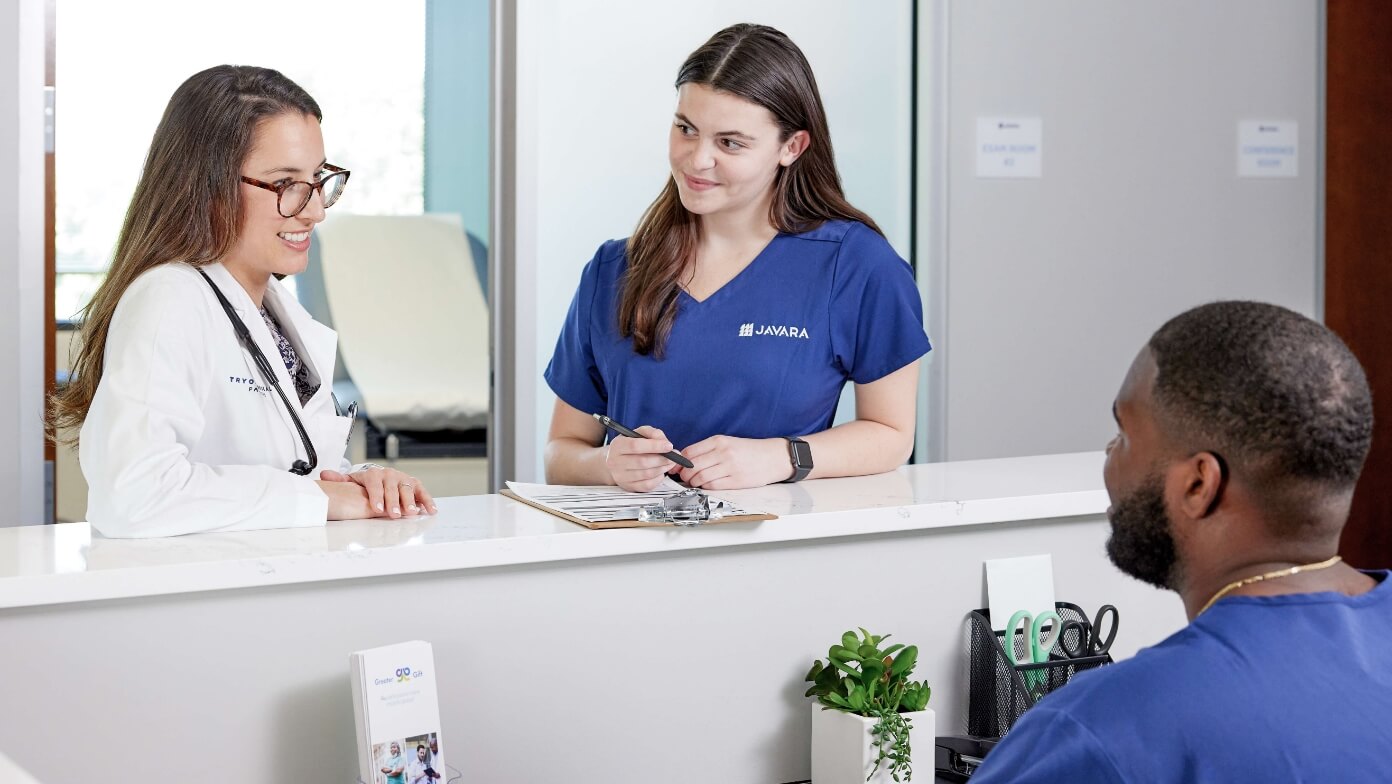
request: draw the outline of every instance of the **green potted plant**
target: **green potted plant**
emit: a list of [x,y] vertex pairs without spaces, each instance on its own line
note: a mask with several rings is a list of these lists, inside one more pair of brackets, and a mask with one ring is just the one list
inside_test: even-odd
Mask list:
[[926,707],[932,693],[927,681],[916,682],[909,680],[917,661],[918,647],[896,644],[880,648],[887,636],[872,635],[862,627],[860,637],[848,630],[828,651],[826,662],[815,660],[805,679],[812,684],[805,695],[815,697],[812,734],[812,780],[817,784],[859,784],[863,782],[911,782],[913,749],[920,749],[920,759],[928,760],[930,780],[934,753],[934,713]]

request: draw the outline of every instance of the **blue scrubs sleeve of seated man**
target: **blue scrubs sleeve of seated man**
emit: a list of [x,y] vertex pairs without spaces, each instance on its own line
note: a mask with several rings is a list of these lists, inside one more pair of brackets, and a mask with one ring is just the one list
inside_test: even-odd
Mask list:
[[921,298],[911,268],[878,233],[863,224],[853,223],[844,237],[835,264],[831,308],[831,341],[836,360],[849,378],[857,384],[868,384],[902,368],[932,350],[924,330]]
[[[618,263],[624,251],[625,241],[615,240],[603,244],[583,269],[578,287],[569,308],[551,360],[543,375],[554,393],[567,404],[584,413],[606,412],[609,395],[597,363],[592,344],[594,309],[601,265]],[[614,316],[610,314],[599,314],[601,318]]]
[[1055,784],[1062,781],[1071,784],[1110,784],[1127,781],[1104,748],[1102,742],[1087,728],[1066,714],[1050,710],[1047,705],[1040,705],[1026,712],[1008,735],[1011,741],[997,746],[987,758],[987,762],[971,779],[976,784]]

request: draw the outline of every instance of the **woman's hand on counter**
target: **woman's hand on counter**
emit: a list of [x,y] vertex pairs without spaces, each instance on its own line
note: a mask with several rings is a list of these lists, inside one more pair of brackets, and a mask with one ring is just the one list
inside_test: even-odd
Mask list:
[[328,498],[327,520],[347,520],[372,518],[374,514],[370,506],[366,490],[355,483],[342,480],[330,480],[320,479],[315,482]]
[[330,519],[352,519],[356,518],[335,518],[334,511],[335,492],[341,494],[345,503],[355,504],[347,497],[353,495],[342,488],[329,488],[324,485],[338,485],[355,490],[362,496],[363,504],[357,518],[372,517],[384,517],[395,519],[404,515],[433,514],[438,511],[432,497],[417,479],[396,469],[374,466],[347,474],[326,470],[321,473],[320,484],[330,496]]
[[641,439],[616,436],[606,448],[605,464],[615,484],[628,492],[648,492],[657,487],[668,472],[675,468],[676,464],[662,455],[675,449],[662,431],[650,426],[641,426],[634,431],[646,437]]
[[720,435],[703,440],[686,448],[681,453],[693,463],[694,468],[681,470],[680,478],[690,486],[708,490],[726,490],[759,487],[789,479],[793,472],[786,440],[781,438],[751,439]]

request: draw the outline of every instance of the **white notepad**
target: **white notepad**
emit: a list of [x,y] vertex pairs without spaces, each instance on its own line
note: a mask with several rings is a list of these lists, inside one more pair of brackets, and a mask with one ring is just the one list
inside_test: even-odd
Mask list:
[[1023,610],[1029,612],[1031,616],[1037,616],[1044,612],[1056,610],[1051,554],[989,560],[985,562],[988,596],[988,604],[993,628],[1002,632],[1014,613]]

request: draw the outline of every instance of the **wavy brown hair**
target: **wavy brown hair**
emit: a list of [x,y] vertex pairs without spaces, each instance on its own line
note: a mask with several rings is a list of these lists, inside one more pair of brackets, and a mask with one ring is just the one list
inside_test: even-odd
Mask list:
[[49,438],[56,440],[59,430],[72,430],[67,440],[76,441],[102,376],[107,335],[116,306],[133,281],[151,268],[178,260],[198,267],[218,261],[235,245],[242,222],[241,169],[254,144],[255,130],[262,121],[290,111],[323,119],[319,106],[307,92],[276,70],[247,66],[221,65],[194,74],[175,91],[154,134],[148,156],[130,204],[105,278],[81,314],[81,338],[68,384],[52,397],[47,424]]
[[[791,165],[777,169],[769,215],[770,224],[782,233],[806,232],[829,220],[856,220],[883,234],[873,220],[847,202],[840,183],[823,105],[810,65],[798,47],[782,32],[764,25],[738,24],[720,31],[688,57],[679,70],[675,85],[698,84],[745,99],[770,111],[779,127],[781,143],[801,129],[809,134],[808,148]],[[635,352],[660,357],[675,318],[681,276],[693,259],[700,239],[700,218],[683,207],[674,179],[669,177],[665,188],[645,212],[627,244],[628,265],[618,306],[620,334],[632,339]]]

